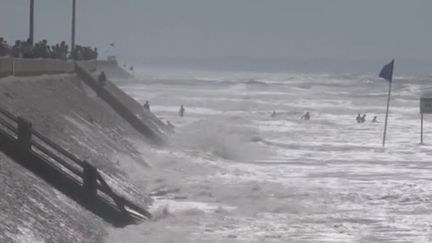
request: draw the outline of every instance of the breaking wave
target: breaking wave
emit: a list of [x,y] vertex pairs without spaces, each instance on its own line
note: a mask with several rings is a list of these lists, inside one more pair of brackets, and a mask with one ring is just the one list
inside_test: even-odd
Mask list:
[[260,134],[250,126],[247,125],[248,122],[244,119],[223,118],[211,117],[206,120],[202,120],[192,124],[183,129],[181,133],[175,135],[173,139],[175,146],[182,149],[200,151],[227,160],[243,160],[262,159],[266,156],[267,152],[262,149],[262,147],[256,144],[256,139]]

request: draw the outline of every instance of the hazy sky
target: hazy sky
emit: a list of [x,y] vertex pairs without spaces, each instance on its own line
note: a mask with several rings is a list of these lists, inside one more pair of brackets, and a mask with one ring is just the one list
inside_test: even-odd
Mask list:
[[[187,57],[202,57],[206,58],[235,56],[261,58],[266,57],[315,59],[323,58],[377,59],[406,58],[432,61],[432,13],[432,0],[168,0],[78,0],[77,42],[98,46],[101,52],[106,52],[109,42],[115,42],[117,54],[129,57],[157,58],[170,57],[182,58]],[[46,38],[51,42],[63,40],[70,41],[71,0],[36,0],[36,39]],[[0,35],[10,40],[26,37],[28,32],[28,0],[0,0]]]

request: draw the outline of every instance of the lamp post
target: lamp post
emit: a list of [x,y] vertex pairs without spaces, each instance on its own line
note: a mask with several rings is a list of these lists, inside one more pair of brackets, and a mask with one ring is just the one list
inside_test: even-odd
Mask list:
[[74,54],[75,46],[75,27],[76,9],[76,0],[73,0],[72,5],[72,22],[71,39],[71,55],[72,59],[75,59],[75,52]]
[[30,8],[29,25],[29,36],[30,44],[33,45],[34,39],[34,0],[30,0]]

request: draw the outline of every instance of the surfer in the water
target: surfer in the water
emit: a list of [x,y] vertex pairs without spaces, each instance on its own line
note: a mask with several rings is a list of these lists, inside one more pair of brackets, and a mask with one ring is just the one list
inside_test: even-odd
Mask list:
[[357,123],[361,123],[361,116],[359,112],[356,118]]
[[366,120],[366,114],[361,115],[359,112],[356,118],[356,121],[359,123],[364,123]]
[[272,118],[276,117],[277,115],[276,111],[273,111],[271,115]]
[[366,120],[366,114],[363,114],[363,115],[360,120],[361,123],[364,123]]
[[309,112],[306,112],[306,113],[302,115],[300,119],[306,120],[310,120],[311,117]]
[[179,111],[180,118],[181,117],[183,117],[185,112],[184,106],[182,104]]

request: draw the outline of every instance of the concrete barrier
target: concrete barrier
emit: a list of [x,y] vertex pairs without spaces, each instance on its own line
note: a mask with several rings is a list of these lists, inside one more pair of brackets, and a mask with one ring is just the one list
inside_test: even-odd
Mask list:
[[86,67],[82,67],[80,63],[77,62],[75,67],[77,75],[91,88],[94,90],[96,94],[115,110],[117,114],[118,114],[134,128],[139,132],[148,138],[154,143],[158,145],[162,145],[166,144],[166,132],[165,134],[166,125],[150,112],[145,112],[141,105],[107,79],[102,86],[96,77],[86,70]]
[[[83,61],[77,61],[81,66],[85,67],[88,71],[93,72],[97,70],[98,66],[98,62],[95,60],[87,60]],[[75,70],[75,66],[73,66],[74,72]]]
[[43,74],[72,73],[74,68],[72,62],[62,60],[52,59],[30,59],[14,58],[12,61],[14,69],[14,75],[19,76],[27,76]]
[[98,71],[102,72],[103,71],[109,78],[120,79],[128,79],[133,77],[130,73],[118,65],[117,61],[115,60],[98,60],[97,63],[97,67]]
[[[30,76],[35,75],[50,74],[71,73],[75,71],[74,61],[69,60],[51,59],[28,59],[20,58],[2,57],[0,60],[0,77],[12,75],[17,76]],[[97,67],[97,60],[87,60],[85,61],[78,61],[82,67],[86,68],[88,71],[92,72],[96,71]]]
[[0,77],[8,76],[12,74],[12,59],[8,57],[0,57]]

